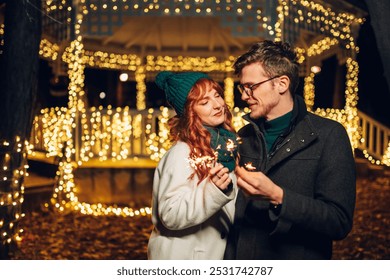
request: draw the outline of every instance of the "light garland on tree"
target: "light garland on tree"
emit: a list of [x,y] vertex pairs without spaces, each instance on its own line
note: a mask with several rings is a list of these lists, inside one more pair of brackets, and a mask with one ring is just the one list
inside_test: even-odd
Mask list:
[[0,140],[0,159],[2,164],[0,172],[1,177],[0,180],[0,241],[2,245],[9,244],[13,241],[17,242],[21,240],[23,229],[19,227],[20,219],[26,215],[22,211],[22,204],[24,200],[24,178],[28,175],[27,171],[28,167],[27,162],[27,150],[28,144],[25,140],[24,143],[19,136],[16,136],[14,140]]

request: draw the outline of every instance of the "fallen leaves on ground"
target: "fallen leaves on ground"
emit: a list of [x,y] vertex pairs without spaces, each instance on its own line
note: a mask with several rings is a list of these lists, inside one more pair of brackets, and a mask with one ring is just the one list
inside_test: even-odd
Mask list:
[[[27,215],[20,223],[25,232],[23,240],[18,249],[12,252],[11,258],[32,260],[59,259],[76,260],[80,259],[99,260],[119,260],[123,259],[132,260],[147,259],[147,243],[152,228],[151,224],[150,215],[131,217],[105,216],[88,216],[75,212],[63,214],[48,210],[25,214]],[[390,179],[386,175],[382,177],[370,178],[358,177],[357,186],[357,198],[353,229],[346,239],[334,243],[333,259],[390,259],[390,213],[388,205],[390,198]]]
[[60,260],[64,259],[71,260],[85,259],[96,260],[146,259],[147,242],[151,231],[151,226],[150,215],[144,216],[129,217],[109,216],[89,216],[74,212],[63,214],[49,210],[36,212],[27,213],[21,225],[25,232],[22,242],[19,245],[19,249],[14,252],[12,258],[15,259],[27,259],[42,260],[49,259]]
[[388,205],[390,201],[390,176],[385,176],[366,178],[358,178],[357,183],[357,195],[353,229],[347,237],[343,240],[334,242],[334,248],[333,259],[347,259],[352,260],[356,259],[367,260],[390,259],[390,211]]

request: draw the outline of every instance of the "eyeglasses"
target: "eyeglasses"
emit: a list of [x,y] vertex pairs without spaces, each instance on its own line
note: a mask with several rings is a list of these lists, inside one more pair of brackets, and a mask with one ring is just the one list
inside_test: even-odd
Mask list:
[[253,92],[256,88],[262,84],[272,80],[281,76],[275,76],[273,77],[268,79],[264,81],[254,84],[250,85],[246,85],[240,84],[237,86],[238,89],[241,94],[245,93],[249,96],[253,96]]

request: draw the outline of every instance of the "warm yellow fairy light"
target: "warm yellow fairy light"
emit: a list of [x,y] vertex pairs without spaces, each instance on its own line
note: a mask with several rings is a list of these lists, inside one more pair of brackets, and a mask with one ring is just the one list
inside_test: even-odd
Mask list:
[[232,72],[233,70],[232,66],[236,57],[231,56],[226,60],[220,61],[215,57],[186,57],[180,56],[176,57],[166,56],[154,56],[150,55],[146,57],[146,71],[150,72],[153,71],[172,71],[176,72],[183,71],[192,71],[209,72],[213,71],[226,72]]
[[49,59],[54,61],[57,60],[59,51],[59,47],[57,44],[53,43],[46,39],[42,39],[40,43],[40,46],[39,55],[44,58],[49,58]]
[[311,45],[307,50],[307,56],[309,57],[317,55],[319,55],[325,51],[330,49],[331,47],[339,44],[339,42],[337,39],[333,38],[334,39],[327,37]]
[[[171,144],[169,140],[169,132],[168,121],[170,117],[169,111],[167,107],[160,108],[161,115],[158,118],[158,129],[157,133],[151,133],[151,126],[147,126],[146,129],[149,138],[146,143],[146,148],[149,153],[152,160],[159,161],[161,158],[170,147]],[[153,110],[149,112],[153,114]]]
[[296,47],[294,49],[297,55],[298,59],[298,63],[301,64],[304,62],[306,58],[305,59],[306,50],[304,48]]
[[232,111],[233,118],[232,119],[232,124],[236,131],[237,131],[242,127],[247,124],[247,120],[246,122],[242,117],[246,114],[250,112],[249,108],[244,108],[243,110],[237,107],[235,107]]
[[110,53],[99,51],[90,51],[86,50],[82,58],[84,63],[89,66],[94,67],[112,69],[121,70],[136,71],[141,64],[141,58],[136,55],[132,54],[118,54]]
[[284,11],[286,7],[288,10],[288,6],[287,6],[285,1],[283,0],[279,0],[278,3],[278,5],[276,9],[278,15],[277,20],[275,27],[275,41],[281,41],[283,37],[283,31],[282,27],[284,23],[284,17],[289,15]]
[[349,50],[357,51],[359,50],[355,43],[354,38],[351,34],[352,30],[351,26],[364,23],[364,19],[348,13],[337,13],[328,8],[325,7],[319,3],[313,1],[303,0],[289,1],[283,0],[279,0],[276,10],[278,14],[277,22],[275,26],[275,38],[278,42],[283,39],[283,32],[282,28],[285,18],[290,18],[295,15],[290,14],[290,7],[295,7],[298,11],[298,16],[293,19],[296,24],[317,24],[322,26],[319,32],[330,34],[333,38],[331,39],[342,40],[345,44],[345,48]]
[[135,72],[136,87],[137,91],[136,100],[136,108],[139,110],[144,110],[146,107],[146,100],[145,95],[146,91],[145,76],[146,78],[145,67],[143,66],[139,66]]
[[390,140],[387,146],[387,148],[382,158],[382,163],[387,166],[390,166]]
[[308,110],[312,110],[314,105],[315,89],[314,80],[315,74],[311,72],[304,80],[304,99],[307,106]]
[[141,123],[143,119],[132,113],[128,107],[112,109],[110,106],[106,109],[92,107],[89,112],[84,112],[82,116],[82,124],[83,132],[81,137],[80,164],[84,161],[87,161],[91,158],[97,158],[101,161],[108,159],[119,160],[126,159],[134,149],[135,141],[141,141],[142,130]]
[[[4,220],[4,216],[0,218],[0,242],[3,244],[8,244],[14,241],[19,241],[19,232],[23,231],[19,227],[19,219],[25,216],[22,212],[22,204],[24,200],[24,180],[22,179],[29,175],[25,170],[29,167],[26,163],[27,159],[27,152],[28,142],[23,140],[18,135],[12,141],[4,140],[0,140],[0,145],[1,149],[0,155],[2,159],[2,168],[0,168],[0,176],[3,177],[4,184],[9,185],[11,188],[1,189],[0,196],[0,207],[4,207],[2,211],[8,217]],[[20,164],[19,166],[15,166],[16,163]]]
[[224,80],[224,98],[227,105],[230,109],[234,108],[234,79],[231,77],[226,77]]
[[[70,136],[71,130],[71,125],[70,121],[67,117],[67,108],[47,108],[41,110],[41,118],[36,118],[33,127],[34,135],[41,135],[42,137],[43,143],[41,143],[47,152],[47,156],[62,156],[62,152],[63,146],[66,141]],[[39,139],[35,140],[39,142]]]

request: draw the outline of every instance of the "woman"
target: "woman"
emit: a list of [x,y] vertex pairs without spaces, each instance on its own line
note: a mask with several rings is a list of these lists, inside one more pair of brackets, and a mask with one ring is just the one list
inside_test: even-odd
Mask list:
[[197,72],[175,73],[165,71],[158,74],[156,78],[156,84],[164,90],[168,101],[176,111],[177,115],[169,120],[170,134],[173,145],[161,159],[155,171],[153,186],[153,207],[152,220],[154,227],[149,240],[148,249],[148,259],[222,259],[226,245],[227,234],[234,217],[234,202],[236,195],[236,178],[233,172],[235,167],[235,145],[236,137],[231,122],[232,116],[222,96],[223,91],[219,84],[212,80],[205,74]]

